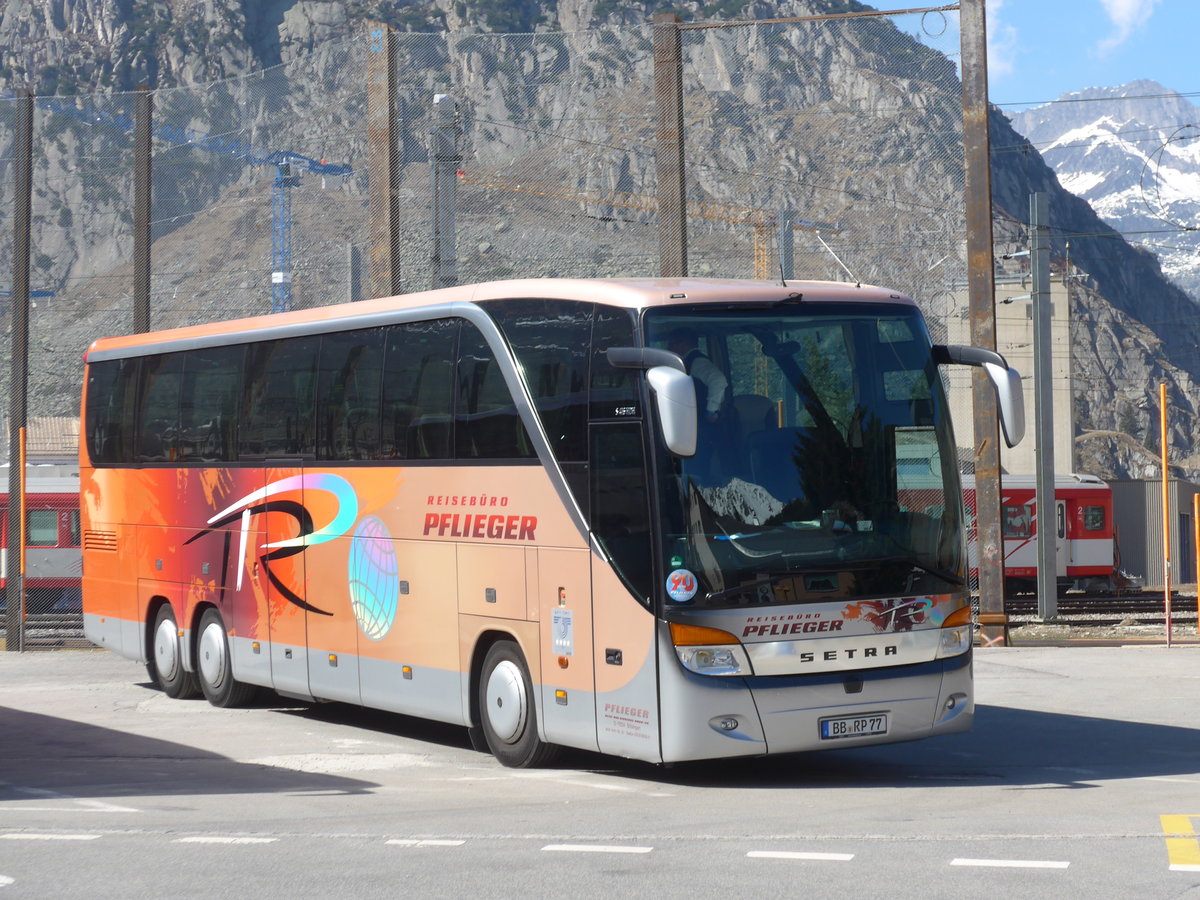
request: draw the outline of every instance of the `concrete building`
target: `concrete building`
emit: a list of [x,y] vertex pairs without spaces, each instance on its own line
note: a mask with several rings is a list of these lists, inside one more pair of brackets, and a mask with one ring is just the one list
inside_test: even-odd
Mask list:
[[[1113,493],[1113,513],[1120,567],[1126,573],[1141,578],[1144,585],[1161,587],[1164,581],[1162,480],[1140,480],[1111,481]],[[1200,485],[1172,478],[1168,485],[1172,585],[1196,582],[1194,498],[1200,491]]]
[[[1036,473],[1036,437],[1034,427],[1034,341],[1033,305],[1030,296],[1032,288],[1029,277],[1001,277],[996,278],[996,348],[1021,375],[1026,411],[1027,435],[1015,449],[1001,445],[1001,464],[1005,472],[1016,474]],[[1058,277],[1051,282],[1051,323],[1054,468],[1059,475],[1075,472],[1074,416],[1073,411],[1074,394],[1071,369],[1069,300],[1066,287]],[[945,367],[949,382],[949,398],[957,440],[961,447],[960,458],[972,458],[973,432],[971,389],[971,370],[965,367]],[[955,344],[971,344],[966,288],[955,285],[955,307],[963,312],[947,321],[947,342]]]

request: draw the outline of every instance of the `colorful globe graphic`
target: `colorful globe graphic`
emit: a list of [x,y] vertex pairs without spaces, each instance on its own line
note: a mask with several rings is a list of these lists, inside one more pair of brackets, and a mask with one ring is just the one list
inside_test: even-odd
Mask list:
[[357,622],[363,634],[372,641],[381,640],[391,629],[395,620],[399,592],[398,563],[390,534],[382,521],[376,517],[366,517],[357,527],[351,541],[348,569],[351,606]]

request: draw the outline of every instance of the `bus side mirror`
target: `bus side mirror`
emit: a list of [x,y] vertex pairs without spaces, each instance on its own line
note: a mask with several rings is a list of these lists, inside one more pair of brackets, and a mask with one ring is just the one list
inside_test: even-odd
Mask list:
[[682,457],[694,457],[696,450],[698,423],[695,387],[692,377],[687,374],[684,362],[678,355],[666,350],[644,347],[612,347],[605,351],[610,364],[619,368],[631,368],[645,371],[648,382],[653,392],[666,446],[672,454]]
[[693,457],[696,451],[698,422],[695,386],[692,377],[670,366],[655,366],[646,371],[647,380],[653,392],[666,446],[672,454],[682,457]]
[[1006,444],[1011,448],[1017,445],[1023,438],[1025,430],[1025,415],[1020,375],[1015,369],[1009,366],[1003,356],[996,352],[979,347],[956,345],[933,345],[933,360],[939,364],[969,365],[982,367],[988,376],[996,393],[1001,425]]

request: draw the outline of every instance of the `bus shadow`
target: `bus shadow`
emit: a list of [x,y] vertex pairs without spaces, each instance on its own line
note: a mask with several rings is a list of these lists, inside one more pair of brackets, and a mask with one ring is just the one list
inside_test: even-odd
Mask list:
[[984,786],[1007,786],[1024,789],[1089,789],[1106,780],[1195,775],[1200,769],[1200,729],[980,705],[972,732],[910,743],[743,759],[676,764],[669,767],[633,766],[616,769],[590,754],[587,760],[574,756],[574,762],[593,771],[665,783],[701,787],[748,788]]
[[0,781],[0,802],[37,801],[68,808],[72,800],[104,797],[110,801],[120,797],[260,793],[310,793],[363,794],[377,787],[374,783],[344,777],[241,762],[185,744],[137,735],[76,721],[0,706],[0,757],[5,761]]
[[284,708],[276,696],[274,703],[264,701],[263,707],[305,719],[373,731],[450,748],[471,749],[471,744],[466,727],[338,702],[324,702],[313,704],[298,704],[293,708]]

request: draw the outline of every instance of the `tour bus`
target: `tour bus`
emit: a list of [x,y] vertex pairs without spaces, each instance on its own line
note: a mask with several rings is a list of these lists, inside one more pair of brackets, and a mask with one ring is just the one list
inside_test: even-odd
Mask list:
[[[81,458],[85,630],[91,641],[146,664],[154,681],[172,698],[202,693],[218,707],[245,703],[260,686],[297,699],[343,701],[467,726],[473,745],[512,767],[544,764],[562,745],[657,763],[903,741],[967,730],[973,717],[972,642],[961,484],[938,363],[982,365],[996,388],[1007,439],[1014,443],[1024,426],[1018,377],[994,351],[932,344],[914,302],[891,291],[849,283],[540,279],[497,282],[96,341],[86,353]],[[922,454],[939,479],[902,510],[899,492],[913,492],[898,461]]]

